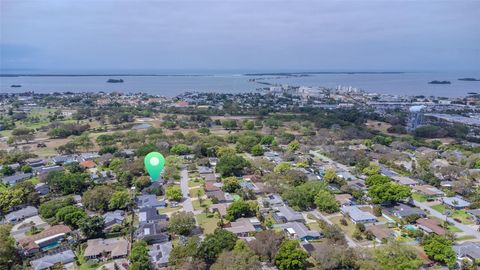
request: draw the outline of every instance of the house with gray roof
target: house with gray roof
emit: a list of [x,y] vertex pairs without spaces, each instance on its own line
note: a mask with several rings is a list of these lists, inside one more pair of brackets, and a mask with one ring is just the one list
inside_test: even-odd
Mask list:
[[454,245],[453,248],[456,253],[459,260],[468,259],[471,261],[476,262],[474,261],[480,260],[480,243],[470,242],[465,242],[461,244]]
[[281,197],[277,194],[269,194],[264,198],[264,202],[265,202],[271,207],[277,207],[285,205]]
[[125,218],[124,216],[125,212],[126,211],[120,210],[116,210],[112,212],[106,212],[103,216],[105,224],[104,231],[110,231],[114,225],[118,224],[118,225],[122,224]]
[[163,214],[159,214],[156,208],[152,207],[146,207],[141,209],[140,209],[138,214],[140,223],[151,223],[161,221],[166,221],[168,220],[168,216]]
[[201,174],[210,174],[214,173],[213,169],[209,167],[203,166],[199,166],[198,168],[198,172]]
[[422,210],[419,208],[410,206],[406,204],[400,203],[396,204],[396,205],[388,207],[384,207],[383,210],[384,211],[389,214],[402,219],[411,216],[416,215],[422,218],[426,217],[426,213]]
[[321,233],[317,231],[312,231],[307,228],[303,223],[297,222],[287,222],[289,223],[281,224],[277,224],[273,226],[281,228],[287,233],[290,238],[302,241],[306,241],[319,239],[321,237]]
[[141,209],[141,208],[150,207],[158,208],[162,208],[166,206],[166,202],[163,200],[158,200],[156,195],[152,194],[145,194],[143,195],[137,196],[136,199],[137,207]]
[[167,242],[150,245],[148,255],[149,253],[150,260],[155,266],[156,268],[160,268],[168,266],[169,257],[172,249],[173,248],[171,240]]
[[443,204],[455,209],[462,209],[470,206],[470,202],[466,201],[466,200],[459,196],[455,196],[453,197],[444,197],[441,199]]
[[26,164],[27,164],[32,167],[34,168],[36,167],[40,167],[45,165],[45,160],[41,159],[31,158],[26,160]]
[[288,206],[284,205],[284,206],[277,207],[277,211],[273,213],[273,217],[277,222],[282,223],[298,221],[300,222],[304,222],[304,219],[302,215],[294,210]]
[[38,215],[38,209],[32,206],[28,206],[26,207],[16,211],[11,212],[5,216],[5,219],[7,222],[14,223],[14,224],[19,222],[27,218],[32,217]]
[[52,162],[53,162],[56,164],[67,164],[75,162],[79,162],[79,160],[78,156],[72,155],[59,155],[51,158]]
[[9,176],[4,177],[3,176],[2,181],[4,184],[12,186],[18,183],[28,179],[32,177],[34,175],[31,173],[18,173],[20,174],[16,174]]
[[360,210],[357,206],[341,206],[341,211],[344,215],[349,217],[354,223],[375,223],[377,220],[375,216],[369,212],[364,211]]
[[35,168],[34,171],[35,172],[39,175],[42,176],[42,175],[46,175],[51,172],[59,171],[63,171],[65,169],[61,166],[55,165],[56,166],[41,167]]
[[75,261],[75,255],[71,249],[67,249],[67,250],[42,257],[31,261],[30,263],[31,265],[33,270],[39,270],[48,269],[52,268],[55,264],[59,264],[64,265],[71,263]]
[[148,244],[161,243],[169,241],[169,236],[167,232],[167,222],[156,222],[152,223],[141,223],[138,227],[134,234],[134,238],[137,240],[142,240],[147,242]]

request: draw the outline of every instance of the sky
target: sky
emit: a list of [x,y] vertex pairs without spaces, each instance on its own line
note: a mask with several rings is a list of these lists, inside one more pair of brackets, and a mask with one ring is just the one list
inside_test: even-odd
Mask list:
[[164,1],[89,0],[75,1],[38,0],[34,1],[14,0],[0,0],[0,67],[2,71],[23,70],[40,72],[113,71],[205,70],[286,71],[447,71],[480,70],[480,0],[451,0],[447,1],[429,0],[360,0],[350,1],[306,0],[286,1],[278,0]]

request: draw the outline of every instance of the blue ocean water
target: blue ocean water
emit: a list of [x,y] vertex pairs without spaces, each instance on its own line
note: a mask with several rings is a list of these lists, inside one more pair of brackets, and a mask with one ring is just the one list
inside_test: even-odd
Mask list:
[[[350,86],[370,92],[399,95],[407,95],[444,96],[449,97],[464,96],[471,92],[480,92],[480,81],[461,81],[457,79],[467,77],[480,78],[480,71],[475,72],[417,72],[395,73],[369,73],[337,74],[333,73],[325,74],[316,74],[300,77],[290,77],[270,75],[256,75],[246,76],[241,73],[224,73],[220,74],[190,73],[190,75],[175,76],[171,74],[163,76],[34,76],[0,77],[0,93],[33,91],[40,93],[63,92],[67,91],[76,92],[97,92],[101,91],[108,92],[116,91],[123,92],[144,92],[157,95],[174,96],[189,91],[237,93],[242,92],[250,92],[267,86],[250,80],[261,78],[260,81],[276,84],[283,84],[295,86],[319,86],[335,88],[339,86]],[[440,85],[427,83],[433,80],[444,80],[451,81],[451,84]],[[109,78],[123,79],[125,83],[106,83]],[[10,85],[21,85],[22,87],[14,88]]]

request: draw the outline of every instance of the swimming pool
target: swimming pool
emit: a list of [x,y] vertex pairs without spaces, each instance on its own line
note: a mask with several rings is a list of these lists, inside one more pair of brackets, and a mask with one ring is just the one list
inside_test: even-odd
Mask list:
[[45,251],[53,249],[61,245],[60,244],[59,242],[54,242],[56,243],[49,244],[43,247],[42,246],[42,251]]
[[405,225],[404,228],[406,228],[406,229],[414,231],[417,230],[413,225]]

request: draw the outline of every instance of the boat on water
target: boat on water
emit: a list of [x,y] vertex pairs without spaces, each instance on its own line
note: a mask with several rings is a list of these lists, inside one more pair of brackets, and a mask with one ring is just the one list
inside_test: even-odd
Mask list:
[[122,79],[109,79],[108,78],[107,83],[122,83],[125,81]]
[[428,84],[451,84],[451,82],[449,81],[441,81],[436,80],[428,82]]

